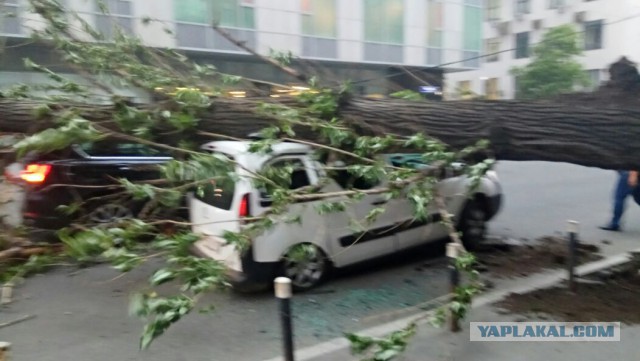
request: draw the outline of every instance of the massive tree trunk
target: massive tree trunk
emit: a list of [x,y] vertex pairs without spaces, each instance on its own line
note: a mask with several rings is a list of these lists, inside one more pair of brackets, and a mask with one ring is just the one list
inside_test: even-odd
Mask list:
[[[446,102],[412,102],[400,100],[377,100],[353,98],[340,109],[341,118],[359,133],[365,135],[379,135],[390,134],[407,135],[422,133],[436,138],[456,148],[472,144],[481,139],[489,139],[496,158],[502,160],[539,160],[570,163],[609,169],[638,169],[640,149],[640,107],[629,101],[619,103],[607,102],[606,106],[600,101],[594,104],[581,98],[592,99],[585,97],[564,98],[564,104],[545,101],[474,101]],[[275,101],[271,99],[218,99],[208,112],[204,114],[198,126],[199,130],[237,137],[244,137],[272,123],[270,119],[256,115],[255,110],[258,101]],[[35,121],[33,117],[35,102],[5,100],[0,100],[0,131],[30,133],[50,127],[51,123],[46,120]],[[84,116],[110,128],[116,126],[110,121],[114,110],[109,106],[84,106]],[[307,129],[300,129],[300,137],[315,140],[315,135]]]

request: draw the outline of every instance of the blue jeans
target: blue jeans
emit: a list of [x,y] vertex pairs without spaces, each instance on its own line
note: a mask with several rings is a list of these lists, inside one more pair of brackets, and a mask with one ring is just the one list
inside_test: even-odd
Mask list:
[[619,227],[621,218],[624,212],[626,200],[628,196],[633,194],[635,189],[628,184],[629,171],[618,171],[619,176],[615,191],[614,192],[614,198],[613,217],[609,225],[612,227]]

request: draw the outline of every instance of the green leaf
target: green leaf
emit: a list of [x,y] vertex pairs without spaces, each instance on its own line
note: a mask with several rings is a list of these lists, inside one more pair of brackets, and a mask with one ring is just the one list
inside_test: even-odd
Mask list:
[[174,271],[167,269],[160,269],[155,272],[151,277],[149,281],[152,285],[159,285],[170,281],[176,278],[176,274]]
[[200,120],[191,114],[183,113],[172,114],[168,119],[168,122],[178,130],[182,131],[195,128],[199,121]]
[[364,220],[370,224],[374,222],[378,217],[384,213],[386,209],[382,207],[377,207],[368,212]]
[[337,201],[335,202],[324,202],[316,205],[316,211],[317,211],[319,215],[325,215],[331,213],[338,213],[343,212],[346,210],[347,202],[343,201]]
[[368,349],[375,344],[375,340],[371,337],[359,335],[352,333],[345,333],[345,337],[350,341],[352,353],[356,354],[360,354],[364,352]]
[[405,100],[416,101],[424,100],[424,97],[420,93],[410,90],[403,90],[390,94],[391,97],[397,98]]

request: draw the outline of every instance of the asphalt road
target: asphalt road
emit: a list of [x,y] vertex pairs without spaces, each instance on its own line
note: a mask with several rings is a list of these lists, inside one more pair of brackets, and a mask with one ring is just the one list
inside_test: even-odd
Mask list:
[[[151,268],[143,269],[114,280],[119,275],[104,265],[77,271],[62,268],[50,273],[33,277],[15,290],[15,303],[0,310],[0,324],[27,314],[37,315],[35,319],[0,329],[0,340],[13,343],[14,360],[67,361],[148,360],[164,361],[259,360],[279,355],[281,346],[276,304],[270,292],[243,296],[230,292],[213,295],[208,300],[218,308],[210,315],[192,314],[175,326],[146,352],[138,352],[137,345],[143,323],[127,315],[128,295],[144,287]],[[602,246],[604,254],[611,254],[640,245],[640,222],[631,221],[640,218],[640,211],[636,205],[629,208],[625,233],[611,234],[598,230],[596,226],[606,221],[610,211],[610,197],[615,179],[614,172],[562,164],[535,162],[504,163],[498,165],[506,196],[503,210],[491,225],[493,236],[526,240],[565,231],[566,220],[573,219],[581,223],[581,240]],[[305,347],[339,336],[346,331],[354,331],[388,321],[397,315],[393,312],[445,293],[447,287],[445,264],[438,246],[348,270],[314,292],[295,296],[294,303],[296,347]],[[602,239],[612,240],[610,245],[603,245]]]

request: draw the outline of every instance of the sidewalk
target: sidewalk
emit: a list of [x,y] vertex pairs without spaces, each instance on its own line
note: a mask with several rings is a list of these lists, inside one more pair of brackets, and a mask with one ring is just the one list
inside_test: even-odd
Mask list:
[[[621,326],[621,342],[469,342],[469,321],[520,321],[523,317],[516,315],[504,315],[498,314],[493,306],[487,305],[472,310],[469,318],[462,323],[463,331],[459,333],[453,334],[445,329],[437,329],[427,324],[422,324],[405,352],[394,360],[401,361],[449,361],[454,360],[525,361],[540,360],[551,361],[560,360],[567,361],[602,360],[630,360],[638,356],[638,347],[637,343],[640,338],[640,326]],[[363,359],[351,355],[348,350],[344,349],[312,359],[314,361],[354,361]]]
[[[468,318],[461,322],[462,332],[452,333],[445,328],[436,328],[426,323],[420,324],[406,351],[394,360],[401,361],[465,361],[469,360],[478,361],[486,360],[497,361],[541,360],[550,361],[560,360],[564,361],[605,360],[630,360],[638,356],[638,347],[637,343],[640,338],[640,325],[621,325],[621,342],[469,342],[469,322],[525,321],[523,316],[515,314],[503,314],[492,304],[511,292],[522,293],[535,289],[548,287],[557,284],[565,278],[562,270],[521,279],[519,285],[479,296],[471,310]],[[359,361],[365,358],[351,355],[347,341],[343,340],[329,352],[311,357],[302,356],[299,360],[326,361]],[[578,267],[577,274],[584,275],[622,263],[627,257],[624,253]],[[386,326],[384,334],[401,328],[409,322],[399,320]],[[381,327],[365,333],[372,335],[382,335]],[[547,320],[527,319],[526,321],[549,321]],[[332,347],[328,344],[327,349]]]

